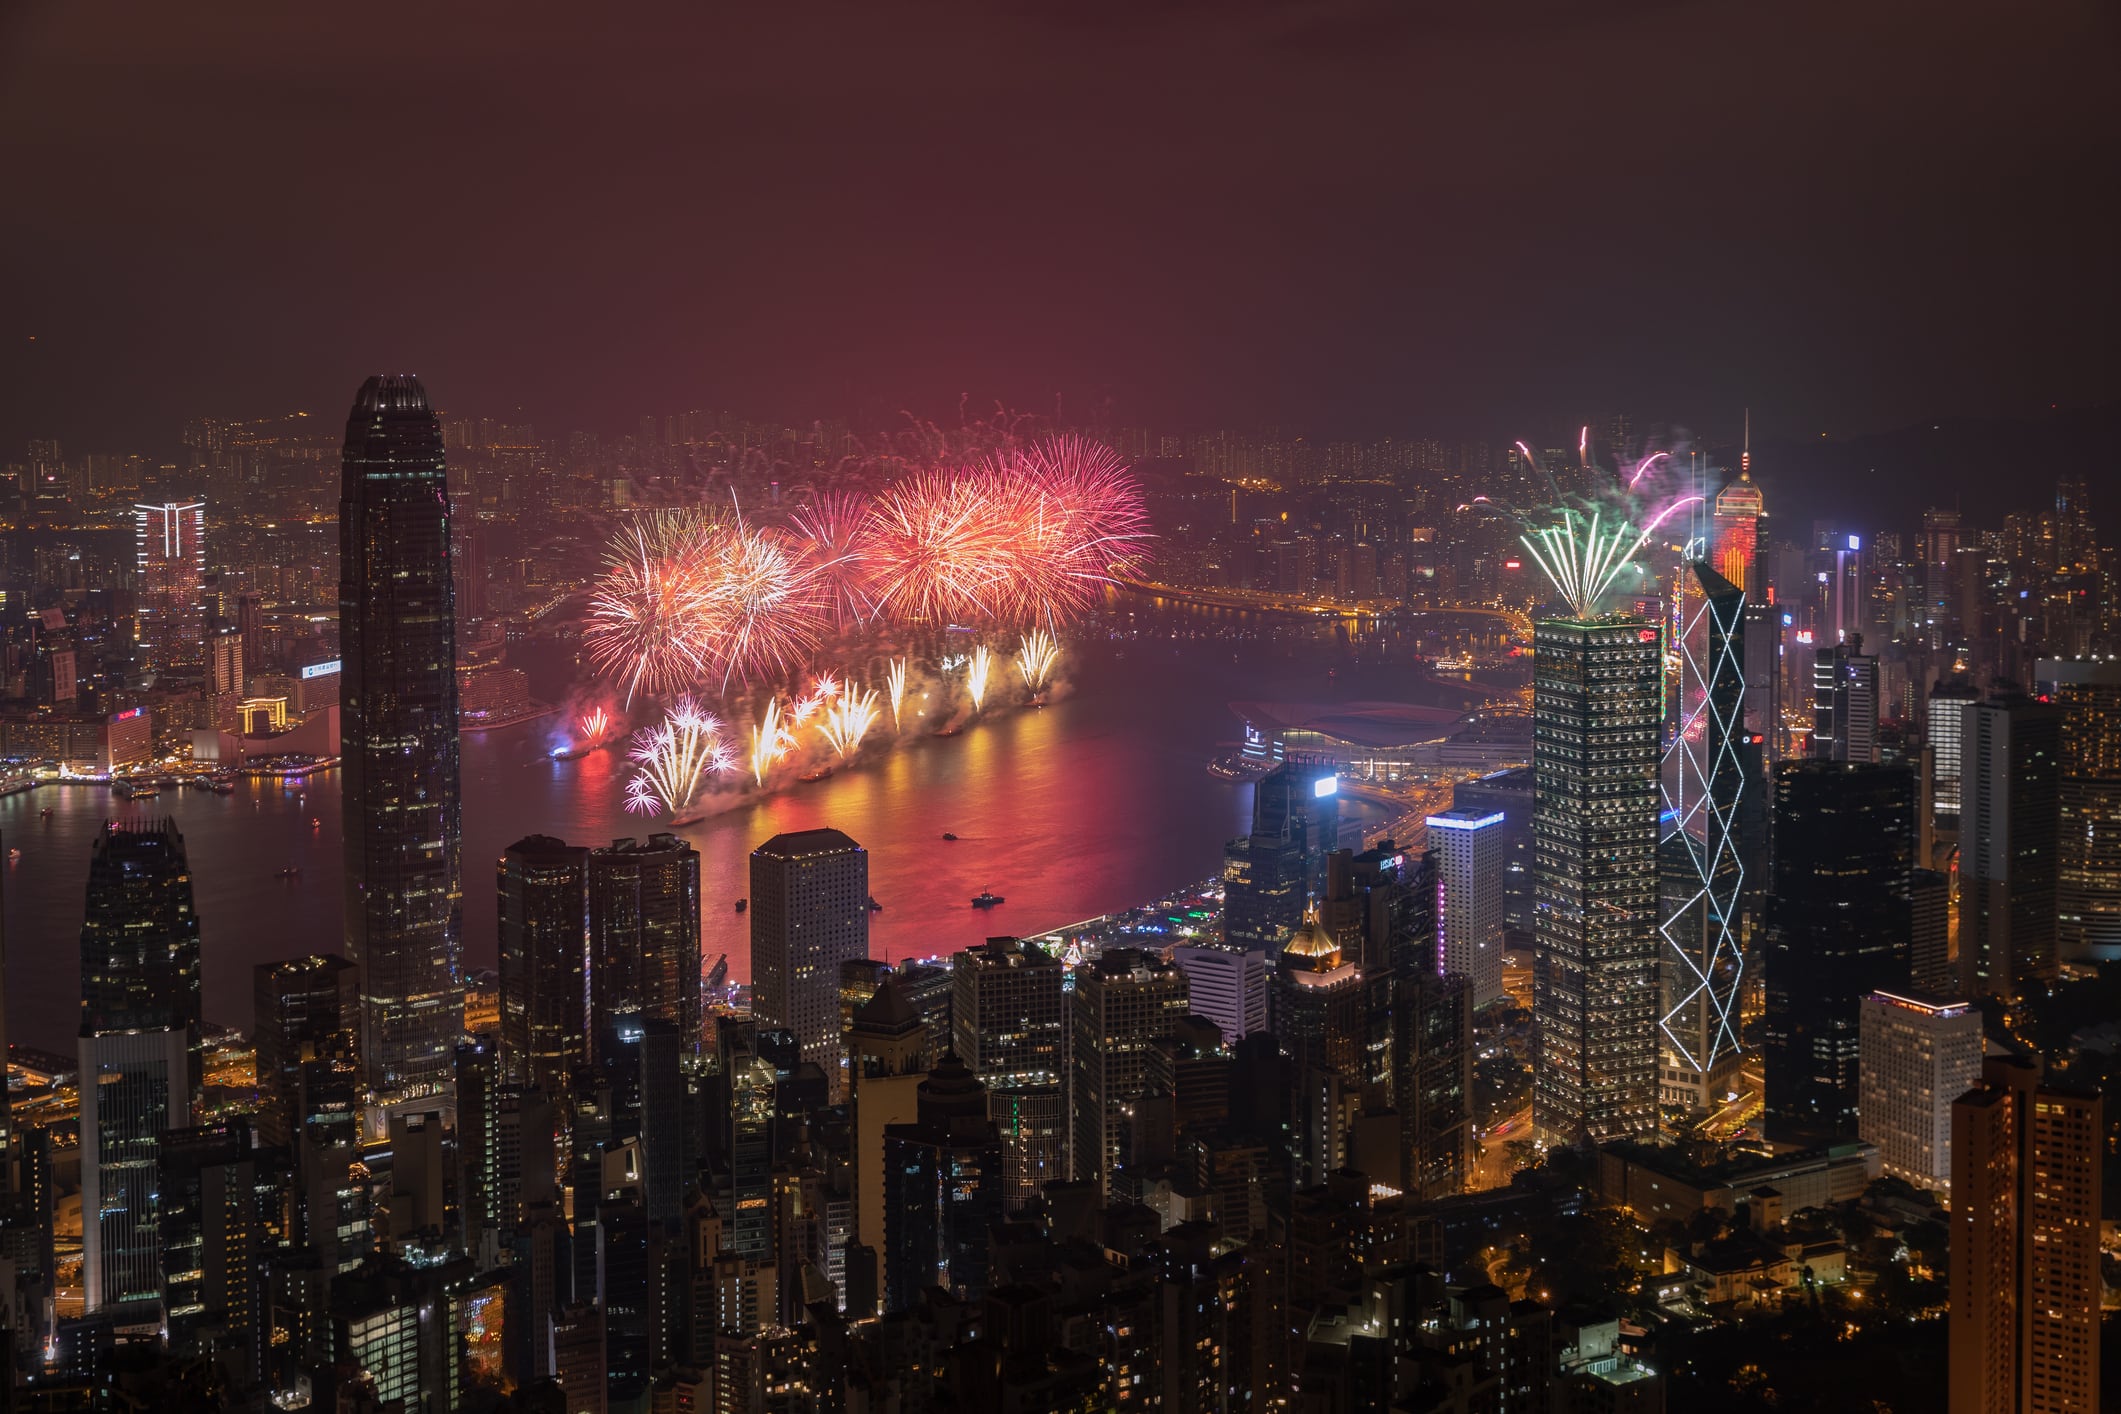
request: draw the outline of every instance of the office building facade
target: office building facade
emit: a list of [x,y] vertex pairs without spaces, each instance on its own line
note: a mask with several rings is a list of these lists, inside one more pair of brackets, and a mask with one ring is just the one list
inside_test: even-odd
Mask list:
[[1455,808],[1426,819],[1435,868],[1437,943],[1443,970],[1469,978],[1476,1008],[1503,1001],[1504,891],[1509,854],[1504,813]]
[[1154,954],[1135,949],[1117,948],[1104,951],[1094,962],[1078,969],[1072,1001],[1069,1061],[1072,1108],[1071,1173],[1076,1180],[1097,1183],[1100,1193],[1109,1195],[1121,1151],[1121,1136],[1131,1105],[1142,1093],[1151,1045],[1160,1036],[1172,1034],[1191,1008],[1184,971]]
[[598,1046],[610,1035],[655,1021],[674,1027],[688,1054],[703,1046],[704,997],[701,974],[700,856],[689,842],[673,834],[657,833],[642,843],[628,837],[590,851],[588,859],[592,1024]]
[[1878,1148],[1883,1171],[1926,1191],[1949,1194],[1951,1180],[1951,1120],[1953,1103],[1980,1081],[1983,1050],[1981,1015],[1971,1004],[1912,992],[1879,990],[1867,995],[1860,1004],[1860,1138]]
[[2021,697],[1981,702],[1969,715],[1960,839],[1961,957],[1967,985],[1974,994],[2013,998],[2051,982],[2059,972],[2057,937],[2060,843],[2058,838],[2063,714],[2061,707]]
[[1650,1135],[1658,1129],[1657,1044],[1659,746],[1664,703],[1661,633],[1639,617],[1613,616],[1585,621],[1552,621],[1535,624],[1534,700],[1535,844],[1536,849],[1534,1130],[1548,1142],[1604,1141]]
[[408,376],[377,376],[360,389],[347,423],[340,508],[341,780],[346,955],[359,967],[363,1002],[362,1055],[369,1084],[383,1096],[429,1094],[447,1087],[462,1023],[460,776],[449,502],[440,428],[420,381]]
[[503,1076],[510,1084],[539,1087],[549,1094],[564,1094],[575,1070],[592,1062],[597,1054],[590,1024],[589,911],[589,849],[535,834],[515,842],[502,853],[497,870],[497,913],[499,933],[500,1055]]
[[2062,712],[2060,777],[2058,785],[2059,852],[2058,856],[2057,949],[2062,960],[2082,963],[2121,960],[2121,659],[2041,660],[2036,667],[2036,685]]
[[1246,1036],[1269,1029],[1269,976],[1264,957],[1257,952],[1202,945],[1184,945],[1173,949],[1173,959],[1186,975],[1194,1013],[1215,1022],[1227,1046]]
[[138,608],[136,615],[136,644],[139,657],[149,669],[194,668],[205,666],[207,611],[205,589],[205,505],[200,502],[169,502],[133,507]]
[[755,849],[750,860],[750,919],[754,1012],[762,1025],[782,1026],[797,1036],[805,1060],[814,1060],[836,1076],[839,1048],[839,981],[842,963],[868,956],[868,857],[865,849],[839,830],[819,829],[777,835]]

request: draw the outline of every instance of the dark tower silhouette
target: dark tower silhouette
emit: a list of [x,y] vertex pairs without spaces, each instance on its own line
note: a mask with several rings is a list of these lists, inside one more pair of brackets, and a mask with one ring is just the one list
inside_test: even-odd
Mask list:
[[360,968],[364,1070],[369,1084],[386,1096],[427,1093],[446,1088],[462,1028],[460,806],[449,511],[440,428],[421,383],[411,376],[376,376],[364,383],[350,413],[343,457],[340,600],[346,953]]

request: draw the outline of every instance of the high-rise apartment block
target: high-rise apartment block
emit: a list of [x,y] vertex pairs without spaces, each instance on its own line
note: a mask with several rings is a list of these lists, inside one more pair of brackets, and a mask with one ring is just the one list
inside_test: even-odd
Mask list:
[[2035,671],[2039,691],[2058,705],[2062,713],[2060,781],[2058,786],[2059,824],[2057,943],[2062,960],[2080,962],[2121,960],[2121,659],[2110,657],[2103,660],[2040,660]]
[[498,866],[497,913],[499,927],[500,1053],[502,1074],[510,1084],[539,1087],[549,1094],[563,1094],[574,1071],[595,1058],[589,1017],[589,850],[540,834],[516,841],[503,852]]
[[1981,1014],[1968,1003],[1881,989],[1866,996],[1860,1005],[1860,1137],[1878,1148],[1884,1171],[1928,1192],[1949,1193],[1951,1180],[1951,1116],[1953,1103],[1980,1080],[1983,1050]]
[[2019,1058],[1985,1060],[1981,1085],[1952,1105],[1949,1349],[1950,1414],[2094,1414],[2100,1407],[2100,1219],[2105,1132],[2099,1095],[2043,1083],[2037,1066]]
[[1591,620],[1542,622],[1535,626],[1534,701],[1536,904],[1534,1129],[1551,1142],[1603,1141],[1652,1135],[1658,1127],[1658,884],[1659,750],[1663,705],[1663,659],[1660,629],[1643,619],[1615,616]]
[[699,853],[686,839],[659,832],[641,843],[629,837],[590,851],[588,859],[592,1022],[596,1040],[655,1021],[672,1026],[687,1052],[702,1046],[703,1008]]
[[[1066,1061],[1068,1014],[1062,960],[1039,947],[1010,938],[989,938],[984,945],[954,955],[951,1013],[955,1053],[982,1081],[1003,1148],[1006,1206],[1022,1207],[1038,1197],[1044,1183],[1063,1179],[1067,1174]],[[1257,955],[1230,954],[1248,958],[1261,966]]]
[[868,955],[868,856],[863,847],[838,830],[816,829],[776,835],[753,851],[750,864],[750,909],[754,1010],[761,1023],[786,1028],[797,1036],[804,1057],[837,1074],[839,1047],[839,986],[841,963]]
[[1504,889],[1508,851],[1504,813],[1456,808],[1427,818],[1430,846],[1435,858],[1438,949],[1444,971],[1465,975],[1471,983],[1476,1008],[1502,1000]]
[[460,787],[449,500],[439,425],[418,378],[380,375],[365,382],[348,417],[340,508],[341,764],[346,954],[360,969],[363,1004],[362,1055],[370,1085],[384,1096],[436,1093],[448,1084],[462,1024]]

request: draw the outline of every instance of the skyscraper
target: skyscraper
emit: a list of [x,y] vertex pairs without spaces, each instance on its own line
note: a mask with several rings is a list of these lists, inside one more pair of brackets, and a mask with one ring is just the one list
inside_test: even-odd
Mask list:
[[700,856],[686,839],[660,832],[641,844],[628,837],[591,851],[588,858],[591,943],[591,989],[596,1043],[622,1024],[633,1027],[651,1020],[674,1026],[683,1049],[689,1053],[701,1048],[703,1007],[701,973]]
[[82,1283],[86,1311],[159,1302],[163,1286],[163,1256],[158,1214],[161,1133],[189,1125],[192,1113],[186,1071],[193,1056],[182,1028],[139,1028],[81,1036],[79,1043],[80,1147],[82,1196]]
[[2053,979],[2058,972],[2059,798],[2062,739],[2062,708],[2020,697],[1978,703],[1969,717],[1960,837],[1961,958],[1972,993],[2012,998]]
[[138,652],[145,665],[156,670],[203,665],[206,651],[204,503],[167,503],[134,506]]
[[201,1082],[202,1006],[200,931],[184,842],[171,819],[155,824],[107,825],[93,842],[80,947],[82,985],[80,1035],[85,1038],[126,1031],[175,1030],[184,1033],[188,1059],[181,1101],[187,1109],[197,1100]]
[[1427,818],[1430,844],[1436,859],[1436,911],[1438,938],[1444,971],[1466,975],[1472,986],[1475,1007],[1484,1007],[1503,998],[1503,894],[1507,853],[1504,813],[1455,808]]
[[1910,894],[1915,836],[1915,780],[1906,768],[1814,760],[1782,762],[1776,773],[1774,885],[1770,892],[1764,964],[1766,1007],[1764,1062],[1766,1125],[1770,1139],[1809,1142],[1856,1137],[1859,1094],[1861,999],[1879,989],[1906,989],[1910,970]]
[[762,1025],[778,1025],[796,1034],[805,1059],[817,1062],[830,1077],[838,1075],[840,964],[869,955],[868,860],[866,849],[838,830],[816,829],[776,835],[753,851],[750,864],[750,909],[754,1011]]
[[353,402],[345,440],[340,511],[341,569],[339,616],[342,665],[342,790],[346,955],[361,969],[363,1067],[370,1084],[385,1096],[439,1092],[448,1083],[462,1022],[460,802],[449,503],[439,425],[418,378],[388,375],[369,378]]
[[1969,1004],[1906,992],[1880,990],[1867,995],[1860,1004],[1860,1137],[1877,1146],[1884,1171],[1929,1192],[1949,1193],[1951,1181],[1951,1106],[1980,1079],[1983,1047],[1981,1014]]
[[1817,647],[1814,656],[1813,691],[1813,727],[1808,754],[1814,759],[1867,763],[1878,761],[1879,673],[1877,657],[1863,654],[1860,633],[1844,643]]
[[1535,792],[1533,770],[1527,766],[1494,772],[1474,780],[1457,782],[1453,787],[1452,809],[1473,811],[1480,816],[1501,814],[1504,852],[1503,879],[1503,913],[1505,928],[1529,937],[1533,930],[1534,906],[1532,831]]
[[1747,593],[1748,597],[1758,597],[1761,587],[1755,576],[1761,524],[1764,514],[1764,498],[1746,470],[1741,470],[1739,477],[1724,487],[1714,499],[1712,564],[1721,577]]
[[2083,962],[2121,960],[2121,660],[2101,661],[2040,660],[2035,673],[2039,689],[2061,707],[2063,713],[2059,805],[2057,949],[2064,960]]
[[[1962,680],[1934,684],[1926,705],[1926,742],[1930,749],[1933,823],[1936,830],[1956,837],[1961,821],[1965,751],[1969,718],[1979,701],[1979,695],[1970,682]],[[1931,861],[1921,861],[1927,868]]]
[[1226,1044],[1233,1044],[1244,1036],[1268,1029],[1268,967],[1259,952],[1205,945],[1184,945],[1173,949],[1173,959],[1186,974],[1194,1012],[1215,1022]]
[[1954,1103],[1952,1113],[1949,1339],[1950,1414],[2092,1414],[2100,1405],[2100,1225],[2104,1127],[2100,1095],[2043,1083],[2035,1064],[2011,1056],[1985,1060],[1981,1085]]
[[1680,640],[1680,715],[1672,724],[1663,777],[1665,809],[1660,822],[1660,1093],[1665,1102],[1688,1112],[1704,1112],[1724,1097],[1741,1063],[1740,993],[1744,975],[1744,855],[1741,820],[1745,794],[1765,784],[1749,774],[1750,740],[1744,719],[1743,591],[1703,563],[1690,565],[1698,590],[1687,597],[1693,611]]
[[260,1107],[253,1124],[263,1143],[290,1145],[295,1135],[302,1062],[314,1059],[322,1045],[336,1035],[355,1036],[359,1021],[359,997],[356,968],[337,955],[317,955],[257,965],[254,971],[253,1041]]
[[507,1082],[542,1088],[547,1094],[564,1095],[573,1072],[596,1057],[595,1040],[590,1034],[589,903],[589,849],[537,834],[510,844],[498,864],[498,899],[501,1068]]
[[1330,767],[1293,761],[1281,764],[1256,784],[1251,832],[1225,845],[1223,940],[1232,947],[1275,955],[1301,925],[1308,902],[1323,888],[1325,856],[1337,847],[1339,824],[1337,779]]
[[1663,706],[1662,647],[1658,628],[1636,617],[1614,616],[1589,620],[1541,622],[1535,626],[1534,725],[1536,893],[1534,1130],[1549,1142],[1602,1141],[1653,1134],[1658,1126],[1657,1046],[1659,745]]
[[1072,1003],[1070,1051],[1073,1123],[1071,1168],[1074,1179],[1097,1183],[1101,1194],[1109,1194],[1120,1151],[1120,1137],[1132,1103],[1140,1096],[1146,1075],[1149,1046],[1157,1037],[1171,1033],[1190,1009],[1185,973],[1154,954],[1130,948],[1111,948],[1077,971]]

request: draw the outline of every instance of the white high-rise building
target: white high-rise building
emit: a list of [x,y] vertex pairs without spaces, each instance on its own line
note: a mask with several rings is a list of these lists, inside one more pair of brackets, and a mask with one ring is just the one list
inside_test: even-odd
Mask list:
[[1268,1030],[1268,981],[1264,955],[1259,952],[1209,946],[1187,945],[1174,949],[1173,958],[1187,978],[1193,1012],[1214,1021],[1221,1031],[1225,1046],[1246,1035]]
[[1879,1149],[1884,1171],[1927,1191],[1948,1192],[1951,1179],[1951,1119],[1953,1102],[1980,1083],[1983,1048],[1981,1015],[1968,1002],[1880,990],[1863,998],[1860,1014],[1859,1136]]
[[1503,999],[1503,889],[1507,852],[1504,813],[1456,808],[1427,818],[1430,846],[1436,857],[1438,945],[1444,971],[1463,974],[1471,980],[1476,1009]]

